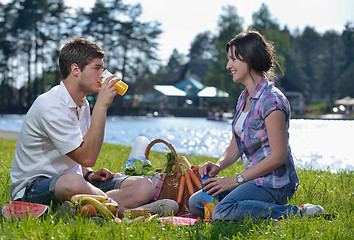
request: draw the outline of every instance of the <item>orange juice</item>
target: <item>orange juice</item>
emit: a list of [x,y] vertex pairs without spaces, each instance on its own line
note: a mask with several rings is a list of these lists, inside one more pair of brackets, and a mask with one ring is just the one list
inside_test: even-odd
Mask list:
[[[122,96],[125,94],[128,88],[128,85],[125,83],[120,79],[118,79],[120,80],[113,85],[115,88],[116,86],[117,93]],[[101,85],[102,85],[106,78],[107,78],[113,75],[106,69],[102,74],[103,80],[102,78]]]
[[[118,94],[122,96],[125,94],[128,88],[128,85],[122,81],[121,80],[117,82],[111,87],[116,87],[117,91]],[[103,83],[104,82],[100,82],[102,86]]]

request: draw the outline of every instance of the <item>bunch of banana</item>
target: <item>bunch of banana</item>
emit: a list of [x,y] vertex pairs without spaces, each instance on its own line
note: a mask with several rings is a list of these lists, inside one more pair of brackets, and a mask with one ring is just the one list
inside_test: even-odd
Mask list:
[[74,195],[71,199],[72,205],[73,208],[77,208],[78,209],[86,205],[86,204],[90,204],[95,207],[96,210],[104,217],[108,219],[114,219],[115,217],[112,213],[111,211],[116,210],[117,210],[118,206],[114,203],[109,202],[108,198],[104,196],[93,195],[81,194],[76,194],[78,195]]

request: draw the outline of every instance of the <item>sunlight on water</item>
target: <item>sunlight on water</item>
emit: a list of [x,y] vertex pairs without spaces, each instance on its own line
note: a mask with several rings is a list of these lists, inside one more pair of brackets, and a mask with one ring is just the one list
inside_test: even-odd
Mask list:
[[[175,147],[177,154],[183,154],[204,155],[218,158],[228,145],[232,136],[230,123],[210,121],[202,118],[169,118],[127,117],[108,117],[106,125],[105,138],[105,142],[130,146],[132,145],[137,137],[142,135],[152,140],[157,138],[161,138],[170,142]],[[290,143],[295,163],[297,167],[318,169],[336,171],[345,169],[350,170],[354,170],[354,148],[352,139],[354,132],[354,121],[334,120],[298,120],[292,119],[290,126]],[[19,132],[23,122],[23,115],[5,115],[0,118],[0,129]],[[152,150],[168,152],[168,148],[162,143],[154,145]]]

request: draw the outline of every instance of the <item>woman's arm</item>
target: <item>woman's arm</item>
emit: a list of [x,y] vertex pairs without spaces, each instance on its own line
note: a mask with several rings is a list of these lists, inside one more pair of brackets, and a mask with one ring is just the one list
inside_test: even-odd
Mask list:
[[220,166],[221,170],[225,169],[230,166],[238,160],[240,156],[236,141],[234,137],[235,136],[233,136],[228,147],[225,150],[222,155],[219,159],[216,164],[217,164]]
[[230,166],[237,161],[238,158],[240,157],[236,141],[234,137],[231,140],[229,145],[225,150],[217,162],[218,163],[206,162],[199,170],[199,172],[201,176],[202,177],[207,174],[211,176],[217,175],[220,171]]

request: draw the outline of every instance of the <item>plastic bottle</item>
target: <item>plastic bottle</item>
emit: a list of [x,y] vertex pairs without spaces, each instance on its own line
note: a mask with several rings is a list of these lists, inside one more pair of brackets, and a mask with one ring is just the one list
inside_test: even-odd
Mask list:
[[139,160],[143,162],[143,163],[147,162],[147,163],[151,164],[150,161],[146,160],[145,156],[145,152],[146,148],[150,142],[149,139],[144,136],[140,136],[138,137],[137,137],[131,151],[127,161],[126,162],[123,168],[123,172],[124,174],[125,169],[129,167],[132,167],[135,163],[135,162]]
[[146,148],[150,142],[148,138],[144,136],[140,136],[138,137],[137,137],[131,151],[128,159],[133,159],[131,158],[139,159],[143,156],[144,156]]

